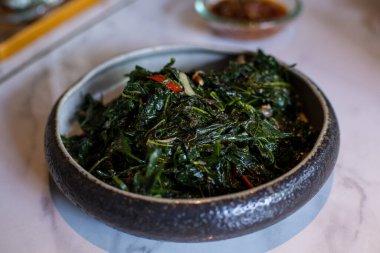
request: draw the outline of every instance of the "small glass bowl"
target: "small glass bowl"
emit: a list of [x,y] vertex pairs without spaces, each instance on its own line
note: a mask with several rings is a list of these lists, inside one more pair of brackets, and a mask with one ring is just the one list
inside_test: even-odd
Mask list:
[[302,9],[302,5],[301,0],[272,0],[273,2],[281,4],[287,8],[287,14],[284,16],[270,20],[257,22],[249,21],[245,21],[219,16],[210,11],[210,7],[221,0],[195,0],[195,9],[199,15],[205,19],[210,27],[219,35],[243,40],[258,39],[268,37],[280,31],[300,14]]
[[57,5],[61,3],[62,3],[63,0],[0,0],[0,5],[4,6],[12,10],[18,11],[25,10],[34,6],[42,4],[49,5]]

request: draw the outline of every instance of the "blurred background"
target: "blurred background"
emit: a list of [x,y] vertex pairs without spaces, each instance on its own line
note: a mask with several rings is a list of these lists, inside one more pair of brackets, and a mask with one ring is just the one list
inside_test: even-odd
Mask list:
[[[70,0],[64,1],[0,0],[0,17],[0,226],[3,232],[0,238],[0,252],[125,252],[132,253],[207,252],[211,251],[226,252],[309,252],[313,253],[328,252],[380,252],[379,232],[380,220],[380,174],[378,162],[380,137],[378,129],[380,122],[380,0],[305,0],[295,18],[271,35],[258,38],[239,38],[232,36],[237,30],[222,35],[217,29],[242,29],[226,25],[221,19],[202,12],[202,3],[197,1],[199,9],[195,8],[195,0]],[[294,216],[266,232],[226,241],[200,244],[178,244],[148,240],[124,234],[99,223],[80,212],[56,191],[51,190],[43,146],[45,125],[51,109],[58,97],[78,79],[99,64],[111,58],[138,49],[167,44],[191,44],[245,50],[255,50],[259,48],[290,64],[296,63],[298,68],[317,83],[332,103],[339,121],[341,132],[341,147],[334,174],[329,183],[316,199]],[[282,17],[280,22],[263,22],[262,29],[270,28],[287,18]],[[237,22],[250,32],[258,27],[244,27],[246,22],[241,20]],[[281,1],[283,5],[293,1]]]

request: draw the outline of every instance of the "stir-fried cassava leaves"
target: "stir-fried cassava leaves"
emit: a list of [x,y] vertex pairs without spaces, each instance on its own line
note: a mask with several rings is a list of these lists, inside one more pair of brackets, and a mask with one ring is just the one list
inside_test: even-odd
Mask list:
[[87,95],[77,117],[84,134],[68,137],[62,137],[65,145],[73,157],[92,174],[110,184],[124,190],[151,196],[174,198],[192,198],[212,196],[235,192],[258,186],[281,175],[297,164],[311,148],[316,138],[302,111],[293,87],[287,80],[287,69],[279,65],[275,59],[260,52],[240,56],[239,60],[230,62],[223,71],[213,71],[206,73],[199,71],[184,73],[173,67],[174,59],[158,72],[152,72],[138,66],[129,75],[129,80],[121,96],[106,106]]

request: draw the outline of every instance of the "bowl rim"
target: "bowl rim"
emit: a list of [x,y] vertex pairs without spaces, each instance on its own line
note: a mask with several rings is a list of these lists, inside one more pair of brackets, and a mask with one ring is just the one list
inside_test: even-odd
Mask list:
[[244,27],[248,28],[253,27],[271,27],[280,25],[291,21],[300,15],[303,8],[303,4],[302,4],[301,0],[294,0],[295,3],[294,8],[288,10],[287,14],[281,17],[269,20],[263,21],[245,21],[222,17],[211,13],[205,3],[206,0],[195,0],[194,8],[198,14],[206,20],[215,23],[239,27]]
[[[125,197],[137,199],[143,201],[169,205],[176,205],[180,204],[191,205],[208,204],[216,202],[230,201],[235,199],[239,199],[268,189],[271,191],[275,185],[279,184],[286,179],[297,172],[310,161],[313,156],[317,155],[318,151],[325,137],[329,127],[330,110],[327,101],[323,94],[315,84],[305,75],[294,68],[291,68],[291,71],[305,81],[309,87],[318,99],[321,104],[321,108],[323,111],[323,124],[319,134],[311,150],[298,164],[288,171],[275,179],[254,188],[233,193],[216,196],[200,198],[162,198],[144,195],[119,189],[100,180],[83,168],[68,152],[63,143],[59,129],[59,121],[61,109],[69,98],[76,92],[81,92],[81,88],[87,84],[93,77],[117,64],[129,59],[132,59],[139,56],[146,56],[158,54],[164,52],[178,52],[195,50],[223,54],[227,56],[247,52],[246,50],[227,48],[223,47],[191,45],[164,45],[145,48],[136,50],[122,54],[104,62],[92,69],[63,93],[56,103],[53,120],[54,124],[53,135],[59,148],[67,158],[69,163],[76,168],[78,172],[104,189],[123,195]],[[281,65],[288,65],[283,62],[277,59]],[[112,88],[116,83],[110,85]]]

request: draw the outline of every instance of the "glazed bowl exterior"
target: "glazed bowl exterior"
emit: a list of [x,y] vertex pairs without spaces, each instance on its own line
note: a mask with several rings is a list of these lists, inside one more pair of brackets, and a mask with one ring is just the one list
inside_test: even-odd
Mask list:
[[282,30],[299,16],[302,10],[302,4],[301,0],[271,0],[284,6],[288,11],[286,15],[282,17],[270,20],[253,22],[254,21],[241,21],[216,15],[210,11],[210,7],[223,0],[195,0],[195,4],[194,7],[196,11],[207,23],[212,30],[217,34],[226,37],[243,40],[258,39],[269,37],[281,31]]
[[194,199],[167,199],[145,196],[120,190],[99,180],[84,169],[72,158],[62,143],[61,136],[69,131],[73,121],[74,114],[83,100],[84,95],[88,93],[95,95],[104,94],[108,91],[125,83],[124,74],[133,70],[136,64],[151,70],[158,70],[173,57],[177,60],[174,66],[185,71],[196,69],[215,69],[225,64],[231,57],[235,57],[240,52],[233,50],[220,50],[195,46],[165,46],[140,50],[117,57],[95,68],[65,92],[54,105],[48,120],[45,133],[45,152],[51,177],[66,197],[86,213],[105,223],[122,231],[146,238],[184,242],[218,240],[244,235],[262,229],[283,219],[301,207],[317,193],[332,172],[337,158],[339,146],[339,129],[335,114],[329,102],[320,89],[306,76],[291,67],[290,74],[291,82],[295,84],[305,108],[305,112],[311,123],[319,133],[318,139],[310,153],[296,166],[287,173],[263,185],[237,193],[213,197]]

